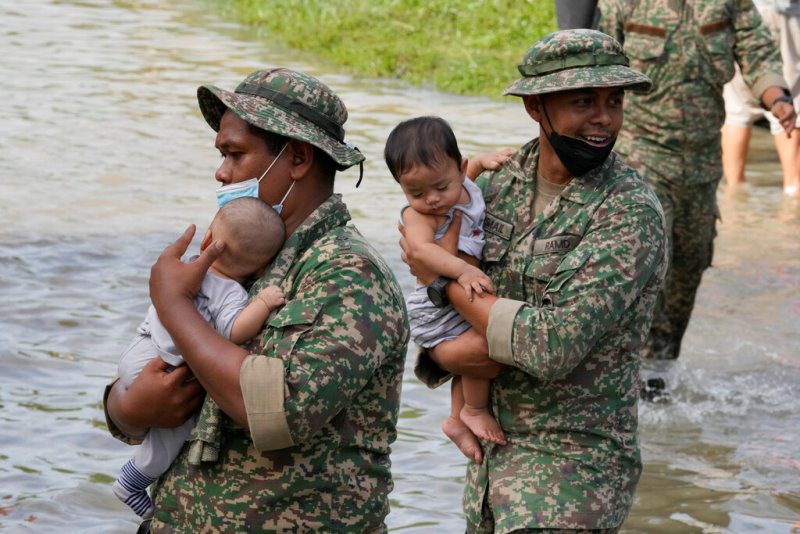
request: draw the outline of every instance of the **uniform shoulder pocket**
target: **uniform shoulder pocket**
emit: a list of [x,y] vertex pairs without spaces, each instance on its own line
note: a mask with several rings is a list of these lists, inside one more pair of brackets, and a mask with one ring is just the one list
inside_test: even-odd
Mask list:
[[286,328],[292,326],[300,326],[313,324],[322,307],[322,302],[318,299],[297,299],[288,302],[267,322],[268,326],[275,328]]
[[266,346],[266,355],[283,359],[286,370],[286,382],[299,388],[309,380],[312,374],[312,369],[302,358],[292,357],[295,346],[310,330],[322,308],[322,302],[318,299],[299,299],[290,301],[273,316],[268,322],[268,331],[272,333]]

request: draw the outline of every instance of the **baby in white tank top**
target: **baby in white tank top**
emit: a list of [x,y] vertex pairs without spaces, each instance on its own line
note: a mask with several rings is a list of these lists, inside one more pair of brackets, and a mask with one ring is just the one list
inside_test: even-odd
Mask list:
[[[435,117],[420,117],[400,123],[389,135],[384,153],[387,166],[400,185],[409,204],[401,210],[400,223],[403,229],[404,249],[420,261],[427,270],[440,276],[439,285],[445,285],[450,280],[457,282],[470,298],[495,291],[491,281],[479,267],[484,243],[483,225],[485,206],[480,189],[472,180],[485,169],[495,169],[508,157],[508,153],[476,156],[471,162],[462,158],[452,129],[443,119]],[[444,296],[442,287],[424,285],[418,278],[416,289],[406,298],[412,338],[422,349],[434,351],[438,357],[457,359],[467,354],[489,353],[485,337],[475,331],[453,306],[439,301],[435,304],[429,296],[434,287]],[[489,409],[490,379],[462,375],[454,378],[451,393],[451,415],[442,425],[445,433],[467,457],[479,463],[482,459],[482,450],[475,436],[499,444],[505,444],[504,432]],[[452,254],[436,242],[445,235],[457,211],[461,214],[457,254]]]

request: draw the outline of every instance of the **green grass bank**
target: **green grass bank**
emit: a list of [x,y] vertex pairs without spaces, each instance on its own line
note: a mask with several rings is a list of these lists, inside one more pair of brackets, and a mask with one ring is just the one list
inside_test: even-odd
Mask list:
[[288,46],[312,53],[325,62],[342,68],[350,73],[370,77],[396,78],[454,93],[495,97],[518,75],[516,68],[524,53],[536,39],[556,29],[553,0],[213,0],[228,18],[264,28],[268,34]]

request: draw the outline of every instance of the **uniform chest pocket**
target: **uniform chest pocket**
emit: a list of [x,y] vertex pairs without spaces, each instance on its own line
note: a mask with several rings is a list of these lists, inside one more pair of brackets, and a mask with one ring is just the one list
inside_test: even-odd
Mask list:
[[728,19],[721,19],[701,25],[699,29],[705,49],[709,57],[708,61],[710,68],[704,70],[711,78],[715,85],[721,86],[732,78],[735,72],[733,53],[735,42],[735,37],[732,24]]
[[565,285],[580,271],[592,253],[591,248],[578,248],[564,256],[556,268],[544,291],[543,300],[543,306],[557,306],[563,303],[564,298],[560,294]]
[[552,253],[535,256],[526,269],[526,276],[535,280],[537,283],[545,285],[552,279],[558,266],[566,253]]
[[525,278],[526,294],[535,296],[537,305],[541,305],[545,289],[553,277],[556,270],[566,255],[577,246],[581,239],[581,235],[571,234],[561,234],[553,236],[534,240],[532,244],[532,257],[525,269]]
[[549,282],[556,269],[561,263],[563,258],[571,251],[576,248],[583,236],[576,234],[565,233],[545,238],[535,239],[532,246],[533,258],[526,270],[526,275],[545,283]]
[[511,246],[511,241],[493,233],[485,232],[485,243],[483,251],[482,266],[483,270],[491,279],[495,287],[495,294],[499,296],[509,297],[515,296],[514,289],[519,283],[518,277],[509,263],[514,259],[509,256],[509,250]]
[[[273,316],[267,323],[268,329],[265,339],[265,355],[272,357],[281,358],[284,362],[291,382],[306,382],[311,371],[306,370],[298,358],[291,357],[293,350],[298,342],[314,324],[322,308],[323,303],[318,299],[299,299],[290,301]],[[293,380],[291,375],[296,375]]]
[[633,23],[629,23],[626,27],[626,35],[624,47],[625,51],[631,62],[631,67],[646,74],[651,75],[650,71],[657,65],[664,52],[666,35],[666,29],[659,27]]
[[553,253],[534,255],[533,258],[527,266],[525,270],[524,284],[526,289],[526,295],[534,295],[536,306],[541,306],[545,289],[550,281],[553,277],[557,268],[564,256],[565,252],[553,252]]
[[489,268],[503,261],[507,254],[510,244],[510,239],[506,239],[498,235],[487,232],[485,234],[485,242],[482,255],[484,264]]

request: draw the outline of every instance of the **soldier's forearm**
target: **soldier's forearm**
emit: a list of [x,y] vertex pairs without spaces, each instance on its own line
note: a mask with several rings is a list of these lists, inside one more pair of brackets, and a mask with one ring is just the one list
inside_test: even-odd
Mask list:
[[119,431],[131,438],[141,438],[147,433],[148,427],[147,422],[140,421],[136,421],[136,416],[141,414],[141,411],[126,409],[124,394],[124,388],[121,382],[117,380],[110,389],[108,395],[105,400],[105,405],[108,416],[111,421],[109,427],[113,423]]
[[240,368],[248,352],[227,340],[217,332],[199,314],[190,300],[173,302],[164,313],[160,313],[163,322],[184,359],[202,386],[226,414],[244,428],[248,427],[247,418],[239,380]]
[[[778,102],[780,97],[787,97],[788,91],[782,87],[776,86],[771,86],[764,91],[761,96],[761,101],[765,109],[769,110]],[[787,98],[791,103],[791,96]]]
[[497,299],[495,295],[485,294],[474,298],[470,301],[461,287],[456,283],[449,283],[446,288],[447,294],[450,301],[459,313],[472,325],[473,329],[481,335],[485,337],[491,309]]

